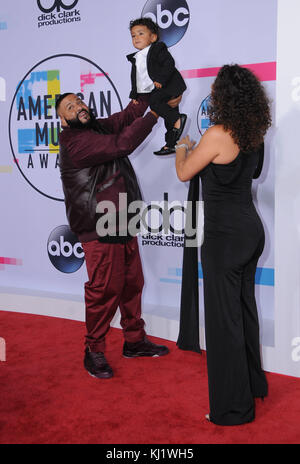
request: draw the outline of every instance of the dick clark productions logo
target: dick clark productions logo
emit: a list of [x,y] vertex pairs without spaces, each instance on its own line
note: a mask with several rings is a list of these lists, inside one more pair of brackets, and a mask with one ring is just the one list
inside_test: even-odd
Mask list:
[[41,61],[31,68],[19,83],[12,101],[9,116],[9,137],[11,150],[15,163],[23,177],[31,187],[41,194],[53,200],[63,201],[63,195],[59,169],[59,152],[58,135],[60,131],[60,121],[55,109],[55,102],[59,95],[65,92],[75,92],[81,97],[94,113],[95,116],[100,118],[108,116],[115,112],[122,110],[121,100],[117,90],[110,78],[99,66],[88,59],[78,55],[70,54],[61,54],[48,57]]
[[142,13],[142,17],[148,17],[158,24],[160,31],[160,40],[164,42],[168,48],[180,41],[184,35],[189,25],[190,13],[186,0],[148,0],[144,6]]
[[71,4],[68,4],[68,2],[64,2],[61,0],[37,0],[37,4],[39,8],[42,12],[47,13],[53,12],[54,8],[55,9],[59,12],[61,8],[65,10],[69,10],[75,7],[78,2],[78,0],[71,0]]
[[44,27],[42,28],[65,24],[75,23],[82,20],[81,19],[80,9],[75,8],[79,0],[37,0],[37,6],[41,12],[37,18],[37,24],[38,28]]

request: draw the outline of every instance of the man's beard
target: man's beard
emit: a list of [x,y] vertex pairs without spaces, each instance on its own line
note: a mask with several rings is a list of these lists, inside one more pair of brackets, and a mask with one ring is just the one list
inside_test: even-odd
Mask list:
[[91,129],[93,126],[96,120],[94,115],[92,111],[90,110],[81,110],[81,112],[84,111],[89,114],[90,118],[86,123],[83,123],[79,120],[78,115],[73,119],[66,119],[67,124],[68,122],[69,127],[76,129]]

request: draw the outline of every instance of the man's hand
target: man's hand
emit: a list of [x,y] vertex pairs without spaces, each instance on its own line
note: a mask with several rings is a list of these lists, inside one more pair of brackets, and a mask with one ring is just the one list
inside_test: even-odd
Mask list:
[[157,118],[159,118],[159,116],[155,111],[151,110],[149,111]]
[[178,106],[182,99],[182,95],[177,96],[179,97],[173,97],[168,101],[168,105],[173,108],[176,108]]
[[162,88],[162,84],[158,82],[154,81],[153,83],[156,88],[161,89]]

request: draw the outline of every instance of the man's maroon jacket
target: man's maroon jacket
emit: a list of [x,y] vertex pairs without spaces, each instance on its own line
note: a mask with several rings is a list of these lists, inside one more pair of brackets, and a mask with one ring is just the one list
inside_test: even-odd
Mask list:
[[[122,111],[102,119],[97,119],[94,129],[64,127],[59,135],[60,153],[59,162],[65,200],[67,218],[71,229],[78,237],[81,242],[85,242],[100,238],[95,230],[98,216],[96,212],[97,203],[104,200],[112,201],[117,207],[119,200],[119,193],[127,193],[128,204],[133,201],[142,199],[136,176],[128,157],[145,139],[149,134],[157,121],[156,117],[150,112],[143,116],[149,101],[144,97],[136,105],[132,102]],[[100,240],[108,242],[123,241],[124,238],[106,236]]]

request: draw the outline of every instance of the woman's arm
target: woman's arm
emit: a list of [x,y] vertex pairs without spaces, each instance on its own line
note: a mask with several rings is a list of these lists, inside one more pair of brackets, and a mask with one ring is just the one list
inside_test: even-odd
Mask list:
[[197,146],[193,149],[195,143],[190,140],[189,136],[184,137],[179,141],[177,142],[176,155],[176,170],[178,178],[183,182],[187,181],[191,179],[211,162],[217,158],[220,153],[221,145],[222,133],[217,126],[213,126],[205,132]]

